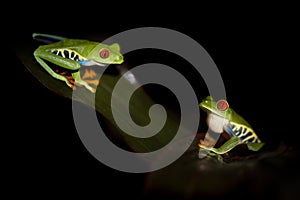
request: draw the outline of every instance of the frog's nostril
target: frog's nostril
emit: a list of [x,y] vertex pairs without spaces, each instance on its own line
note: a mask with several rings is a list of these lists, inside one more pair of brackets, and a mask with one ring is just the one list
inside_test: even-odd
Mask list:
[[116,56],[114,62],[119,63],[119,64],[123,62],[123,56]]
[[123,56],[118,56],[115,58],[119,61],[123,60]]

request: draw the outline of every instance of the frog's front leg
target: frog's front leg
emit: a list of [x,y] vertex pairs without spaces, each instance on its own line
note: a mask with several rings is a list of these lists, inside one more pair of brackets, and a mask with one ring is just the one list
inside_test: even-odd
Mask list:
[[72,85],[67,78],[62,75],[58,74],[53,71],[51,67],[49,67],[43,59],[44,59],[55,64],[61,67],[63,62],[59,61],[62,59],[60,57],[55,55],[51,55],[50,53],[37,50],[34,52],[34,56],[38,63],[53,77],[60,80],[65,81],[68,86],[72,88],[73,87]]
[[240,143],[240,139],[239,138],[235,136],[235,137],[230,138],[229,140],[224,143],[221,147],[217,148],[211,147],[207,147],[201,144],[199,144],[199,147],[206,150],[211,151],[217,154],[223,154],[227,152],[228,152],[235,147]]
[[[79,63],[73,60],[68,59],[54,54],[43,49],[38,49],[34,52],[34,56],[39,63],[49,74],[55,78],[66,82],[67,85],[72,88],[73,86],[69,81],[67,78],[62,75],[56,73],[43,61],[46,60],[54,64],[69,70],[79,70],[81,67]],[[72,73],[72,75],[75,81],[81,85],[85,86],[87,89],[94,93],[95,89],[90,86],[84,81],[81,79],[79,71]]]

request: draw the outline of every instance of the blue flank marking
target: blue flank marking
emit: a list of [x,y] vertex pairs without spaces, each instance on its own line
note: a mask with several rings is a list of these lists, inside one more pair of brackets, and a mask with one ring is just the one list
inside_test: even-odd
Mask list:
[[[248,137],[252,135],[253,135],[253,133],[249,131],[250,132],[245,133],[247,134],[245,135],[240,138],[242,141]],[[246,142],[245,140],[244,142]],[[249,140],[248,139],[248,141],[249,141]]]
[[223,127],[225,131],[231,135],[232,137],[235,136],[236,136],[233,130],[232,131],[233,125],[227,124],[229,125],[226,125]]
[[249,139],[248,142],[254,142],[255,140],[255,138],[253,137]]
[[[223,129],[233,137],[235,136],[239,137],[240,141],[244,142],[242,143],[252,142],[256,142],[258,138],[252,137],[249,136],[253,136],[254,133],[250,131],[246,128],[243,128],[241,127],[235,131],[233,131],[233,129],[235,126],[236,125],[228,124],[224,126]],[[250,138],[246,140],[244,140],[248,137],[250,137]]]
[[83,65],[87,62],[89,61],[87,60],[78,60],[78,62],[82,65]]

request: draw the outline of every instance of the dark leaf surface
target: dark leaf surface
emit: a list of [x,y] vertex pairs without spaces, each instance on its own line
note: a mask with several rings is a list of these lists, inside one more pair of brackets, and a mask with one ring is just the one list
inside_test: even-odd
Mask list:
[[[187,144],[191,144],[190,148],[176,161],[170,165],[157,171],[145,174],[146,177],[134,179],[135,183],[142,192],[141,196],[150,199],[164,198],[181,199],[199,199],[216,198],[245,199],[243,198],[260,199],[270,198],[277,199],[298,199],[300,185],[299,164],[295,161],[299,161],[299,149],[293,145],[278,142],[282,133],[276,132],[275,136],[266,137],[274,138],[275,144],[267,140],[267,146],[260,151],[255,153],[246,151],[241,147],[235,149],[227,155],[216,157],[206,157],[200,160],[198,156],[198,141],[204,136],[198,134],[195,139],[193,137],[178,141],[174,144],[173,148],[181,148]],[[178,110],[166,107],[168,114],[167,122],[159,134],[149,139],[140,139],[130,136],[119,129],[114,120],[110,106],[111,96],[114,86],[120,78],[131,66],[127,62],[118,66],[112,65],[107,69],[94,69],[99,73],[103,73],[95,97],[95,107],[100,123],[105,126],[107,136],[117,144],[131,151],[146,152],[161,148],[172,139],[177,130],[179,121]],[[83,87],[76,87],[76,96],[72,96],[72,90],[63,82],[53,78],[34,60],[33,51],[39,45],[30,39],[26,41],[16,41],[13,48],[22,63],[39,82],[57,95],[72,99],[88,109],[93,108],[93,95]],[[137,124],[145,125],[149,123],[148,111],[150,106],[158,102],[168,102],[172,96],[166,100],[147,92],[147,88],[141,88],[134,93],[131,101],[130,110],[132,117]],[[130,186],[126,186],[127,181],[132,175],[117,174],[113,171],[111,177],[104,180],[115,180],[110,183],[106,182],[117,194],[120,190],[128,195],[125,191],[130,191]],[[172,147],[158,158],[156,162],[160,162],[172,149]],[[98,170],[95,162],[88,159],[94,171]],[[133,86],[129,83],[122,86],[124,91]],[[120,103],[122,103],[122,94],[118,94]],[[78,150],[84,158],[88,156]],[[261,119],[266,119],[261,115],[256,116]],[[284,135],[290,142],[291,137]],[[103,178],[101,173],[97,178]],[[26,87],[26,83],[22,83],[23,87]],[[265,135],[271,134],[266,131]],[[200,97],[206,94],[199,94]],[[272,126],[271,130],[276,130]],[[79,170],[78,166],[74,168]],[[296,139],[293,143],[297,143]]]

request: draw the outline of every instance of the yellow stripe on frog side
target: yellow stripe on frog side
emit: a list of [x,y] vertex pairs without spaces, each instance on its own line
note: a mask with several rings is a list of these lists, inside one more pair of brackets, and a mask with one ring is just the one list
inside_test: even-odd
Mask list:
[[232,125],[232,131],[233,131],[235,135],[239,137],[241,141],[241,143],[245,143],[252,142],[259,143],[261,142],[257,135],[255,133],[253,129],[247,126],[240,124],[232,122],[230,122]]
[[70,59],[78,62],[85,60],[87,60],[86,58],[82,56],[77,52],[73,50],[63,48],[61,49],[55,49],[51,50],[51,53],[55,53],[53,54],[60,56],[64,58]]

